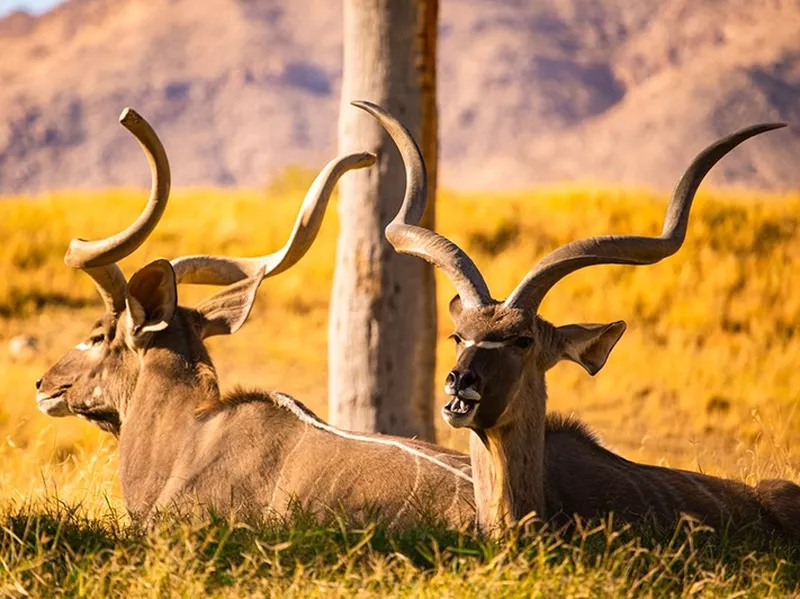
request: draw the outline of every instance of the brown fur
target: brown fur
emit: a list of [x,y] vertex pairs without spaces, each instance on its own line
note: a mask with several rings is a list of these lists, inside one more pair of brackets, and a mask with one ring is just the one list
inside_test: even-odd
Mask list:
[[221,399],[216,372],[203,342],[203,336],[237,329],[248,315],[263,274],[228,287],[193,309],[178,307],[173,267],[164,260],[156,260],[135,273],[128,284],[127,309],[119,315],[109,314],[97,322],[89,338],[59,360],[37,384],[39,407],[53,416],[81,415],[119,436],[120,482],[128,509],[136,518],[147,518],[160,509],[213,508],[217,513],[247,516],[284,515],[297,504],[318,515],[337,510],[356,522],[382,515],[388,525],[395,526],[432,518],[457,526],[474,519],[472,484],[467,456],[426,443],[377,435],[356,435],[329,427],[300,403],[282,394],[237,390]]
[[[168,328],[153,335],[139,348],[124,329],[124,318],[107,315],[98,321],[86,342],[93,346],[89,351],[72,350],[46,373],[39,390],[50,397],[61,393],[71,413],[81,415],[119,436],[121,484],[128,509],[137,517],[145,518],[162,508],[213,507],[219,514],[238,513],[246,516],[285,515],[294,501],[321,515],[335,508],[355,519],[373,517],[375,509],[387,515],[390,524],[405,525],[429,516],[457,525],[474,519],[475,509],[471,482],[395,446],[379,445],[369,440],[390,440],[439,460],[468,476],[470,471],[469,457],[425,442],[374,435],[359,435],[367,440],[348,439],[317,425],[326,425],[301,403],[276,393],[239,389],[220,397],[216,372],[198,332],[203,329],[203,316],[194,309],[176,308]],[[572,480],[562,472],[587,481],[595,472],[585,454],[597,450],[586,430],[572,420],[549,417],[546,429],[546,498],[557,498],[547,512],[587,513],[585,497],[568,493]],[[521,481],[540,479],[521,467],[518,478],[500,487],[506,494]],[[102,395],[95,397],[92,390],[102,384]]]
[[[670,526],[685,514],[718,528],[757,529],[800,536],[800,487],[788,481],[763,481],[755,489],[744,484],[688,471],[635,464],[605,449],[582,423],[556,416],[545,417],[546,398],[545,372],[561,358],[575,361],[593,373],[600,369],[624,329],[624,324],[554,326],[537,317],[531,320],[518,310],[496,305],[461,310],[458,304],[452,309],[458,346],[457,362],[448,381],[471,381],[457,389],[475,392],[481,397],[468,414],[445,411],[445,417],[455,426],[467,426],[473,431],[470,447],[479,524],[486,530],[500,530],[534,511],[542,520],[577,515],[589,518],[615,513],[624,520],[634,522],[651,521]],[[503,346],[480,345],[480,341],[503,342]]]
[[[73,350],[43,377],[42,390],[67,385],[66,399],[73,413],[82,413],[97,423],[96,413],[113,414],[118,422],[121,485],[128,509],[134,517],[145,518],[162,509],[213,508],[218,513],[244,516],[285,515],[295,503],[320,516],[339,510],[357,522],[381,514],[390,526],[406,525],[424,518],[442,519],[456,527],[473,520],[474,510],[468,458],[450,450],[413,440],[365,434],[354,440],[333,432],[302,404],[279,394],[238,390],[220,399],[214,367],[195,331],[196,312],[178,307],[168,329],[153,334],[146,347],[139,351],[130,350],[116,330],[122,326],[117,320],[105,320],[106,338],[115,338],[92,363],[86,351]],[[90,412],[84,401],[99,378],[93,374],[106,370],[104,393]],[[461,478],[423,455],[462,473]]]

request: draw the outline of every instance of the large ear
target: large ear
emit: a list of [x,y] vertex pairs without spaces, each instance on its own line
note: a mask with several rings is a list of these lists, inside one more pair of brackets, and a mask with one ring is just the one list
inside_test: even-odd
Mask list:
[[162,259],[158,259],[141,268],[133,275],[128,283],[126,293],[126,312],[131,334],[135,339],[139,334],[155,332],[167,328],[172,319],[177,303],[177,291],[174,271],[169,261]]
[[558,327],[557,331],[563,343],[560,359],[568,359],[581,365],[590,375],[594,375],[602,369],[611,351],[626,330],[626,323],[622,321],[617,321],[609,324],[575,324]]
[[195,309],[202,317],[198,331],[201,338],[234,333],[245,323],[251,311],[259,287],[264,278],[265,270],[263,266],[255,275],[231,285],[200,303]]
[[451,319],[455,320],[459,316],[461,312],[463,307],[461,299],[459,295],[455,295],[451,300],[449,304],[449,311]]

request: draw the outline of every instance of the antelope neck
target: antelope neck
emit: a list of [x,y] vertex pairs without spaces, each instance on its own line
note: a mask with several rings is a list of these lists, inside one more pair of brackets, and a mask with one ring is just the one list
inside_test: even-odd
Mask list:
[[197,406],[206,399],[204,395],[215,394],[219,397],[212,365],[206,356],[198,356],[193,351],[180,352],[164,346],[156,346],[148,350],[144,356],[135,389],[131,398],[127,416],[121,428],[119,449],[120,461],[120,480],[127,507],[132,514],[146,514],[152,509],[180,457],[194,454],[200,426],[194,415]]
[[509,409],[516,413],[507,422],[499,426],[472,432],[470,446],[478,523],[479,527],[485,530],[494,531],[513,524],[531,512],[535,512],[540,519],[546,519],[544,485],[545,399],[544,379],[538,384],[523,384],[509,403]]

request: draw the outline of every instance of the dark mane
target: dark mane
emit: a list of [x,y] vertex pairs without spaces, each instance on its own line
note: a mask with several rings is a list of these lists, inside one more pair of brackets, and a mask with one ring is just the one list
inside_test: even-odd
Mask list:
[[545,436],[548,438],[554,435],[564,434],[582,441],[597,447],[603,448],[602,443],[597,435],[584,423],[573,416],[550,412],[546,415],[546,427]]
[[304,417],[319,422],[323,422],[317,415],[300,401],[284,393],[254,389],[247,389],[237,386],[220,399],[220,401],[210,405],[205,405],[197,409],[196,413],[197,417],[208,417],[244,404],[257,403],[263,403],[291,412],[302,419]]

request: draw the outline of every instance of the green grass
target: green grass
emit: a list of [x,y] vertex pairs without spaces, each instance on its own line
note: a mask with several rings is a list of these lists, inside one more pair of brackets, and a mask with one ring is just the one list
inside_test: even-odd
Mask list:
[[[0,597],[70,595],[167,596],[312,596],[359,595],[451,597],[652,595],[751,596],[800,595],[797,549],[739,539],[715,539],[700,530],[668,534],[594,526],[571,539],[550,533],[490,541],[469,533],[430,528],[389,534],[379,528],[361,530],[338,523],[314,524],[299,514],[290,522],[266,522],[251,527],[168,519],[149,531],[131,526],[124,514],[118,480],[115,440],[78,419],[48,419],[35,410],[33,381],[86,334],[101,308],[87,277],[62,265],[70,237],[98,238],[125,227],[142,209],[146,192],[121,190],[89,194],[65,193],[0,201]],[[556,287],[543,305],[543,315],[558,324],[626,319],[630,327],[601,374],[593,379],[569,363],[552,369],[549,409],[577,414],[604,437],[605,443],[629,459],[697,470],[748,482],[775,476],[800,481],[800,265],[800,196],[699,194],[683,250],[652,268],[598,267],[571,275]],[[667,197],[644,191],[563,187],[513,194],[440,194],[437,228],[469,251],[498,297],[506,295],[540,256],[560,243],[601,232],[658,234]],[[325,418],[327,317],[337,223],[333,204],[316,244],[297,267],[263,284],[249,322],[238,334],[208,343],[225,390],[237,384],[290,392]],[[197,190],[176,192],[153,238],[121,265],[128,275],[152,258],[203,252],[252,255],[279,249],[289,232],[303,193],[303,173],[297,173],[265,194],[251,191]],[[454,293],[450,282],[438,275],[439,337],[437,380],[442,380],[453,359],[447,303]],[[27,358],[14,358],[4,350],[10,337],[24,332],[38,335],[41,351]],[[466,451],[467,436],[436,421],[439,442]],[[180,288],[180,302],[190,305],[210,292],[207,288]]]
[[684,523],[670,534],[616,529],[604,522],[569,532],[535,532],[522,526],[500,541],[489,540],[468,531],[451,531],[434,526],[389,533],[380,527],[354,528],[335,518],[322,525],[298,512],[291,518],[244,525],[210,517],[206,522],[166,517],[148,529],[132,526],[112,511],[97,519],[76,508],[53,501],[4,509],[0,515],[0,594],[44,596],[291,596],[476,597],[680,595],[685,596],[788,596],[797,592],[800,584],[800,556],[797,549],[773,542],[722,539],[697,526]]

